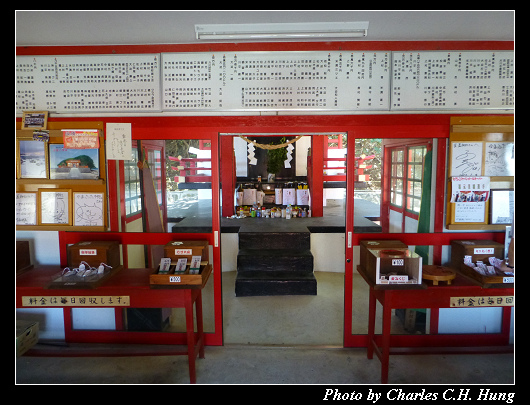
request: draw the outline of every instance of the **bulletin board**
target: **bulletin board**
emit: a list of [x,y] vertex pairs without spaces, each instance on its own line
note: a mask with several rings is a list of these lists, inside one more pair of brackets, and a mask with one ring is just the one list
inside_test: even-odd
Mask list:
[[[504,229],[504,226],[498,217],[510,217],[509,208],[506,214],[506,207],[501,206],[501,199],[513,200],[515,165],[515,153],[513,117],[459,117],[451,119],[451,130],[449,144],[447,203],[447,213],[446,220],[448,229],[480,229],[499,230]],[[497,210],[503,210],[501,215]]]
[[514,51],[263,51],[259,52],[208,52],[119,55],[16,56],[16,107],[18,112],[40,110],[60,113],[105,112],[113,113],[175,111],[199,112],[218,111],[345,111],[467,110],[514,109]]
[[423,52],[393,52],[392,77],[392,110],[418,110],[445,109],[462,110],[485,109],[501,109],[514,108],[515,87],[514,76],[514,51],[443,51]]
[[[102,130],[103,122],[54,122],[48,124],[48,139],[34,139],[32,130],[16,130],[17,147],[16,156],[17,160],[15,206],[16,230],[27,230],[106,231],[108,226],[105,154],[105,144]],[[77,133],[88,133],[87,129],[95,130],[99,140],[97,149],[70,149],[64,147],[64,132],[60,129],[71,129],[68,134],[72,133],[76,128],[80,128]]]
[[98,55],[16,56],[16,111],[42,110],[66,113],[85,112],[145,112],[160,111],[160,71],[159,54],[140,54],[136,55]]
[[391,53],[382,51],[375,52],[305,51],[298,52],[178,53],[162,53],[162,88],[164,110],[327,110],[389,110],[389,98]]

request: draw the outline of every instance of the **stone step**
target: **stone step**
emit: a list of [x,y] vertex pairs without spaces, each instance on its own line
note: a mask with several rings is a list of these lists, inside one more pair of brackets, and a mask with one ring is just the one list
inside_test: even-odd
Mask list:
[[272,249],[276,250],[283,249],[291,249],[308,250],[311,248],[309,232],[239,232],[239,249],[248,249],[265,250]]
[[313,256],[310,250],[278,249],[272,250],[240,249],[237,258],[237,272],[244,271],[248,272],[253,271],[273,271],[306,272],[313,273],[313,265],[314,261]]
[[235,293],[237,297],[252,296],[292,295],[317,295],[317,282],[313,272],[306,272],[262,271],[238,271],[235,284]]

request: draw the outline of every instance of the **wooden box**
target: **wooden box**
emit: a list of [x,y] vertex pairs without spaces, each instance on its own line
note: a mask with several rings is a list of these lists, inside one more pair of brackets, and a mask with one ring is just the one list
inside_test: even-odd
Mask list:
[[397,240],[365,240],[360,242],[360,265],[375,284],[388,285],[422,285],[422,258],[415,253],[411,252],[405,244]]
[[180,258],[187,258],[189,265],[193,256],[201,256],[201,262],[209,262],[209,245],[207,240],[198,240],[196,241],[172,241],[165,245],[164,250],[164,257],[171,258],[173,262]]
[[489,257],[495,257],[499,259],[504,259],[504,245],[493,241],[485,240],[455,240],[451,242],[451,266],[465,276],[477,281],[480,285],[485,286],[491,284],[509,284],[514,282],[514,277],[507,275],[496,269],[496,275],[485,276],[474,270],[474,268],[469,266],[464,263],[464,256],[471,256],[471,262],[476,264],[478,260],[489,266]]
[[212,271],[212,265],[208,264],[200,265],[200,274],[189,274],[189,262],[185,273],[181,274],[174,274],[174,266],[172,266],[169,274],[158,274],[158,267],[150,277],[150,288],[189,288],[193,289],[195,288],[199,289],[204,287]]
[[119,241],[83,241],[67,247],[68,267],[73,268],[77,268],[82,261],[84,261],[93,267],[98,267],[102,262],[114,268],[120,266],[120,258]]
[[30,255],[29,241],[16,241],[16,274],[20,274],[32,268],[31,260]]
[[368,249],[376,250],[379,249],[392,249],[397,248],[408,249],[408,246],[402,242],[398,240],[359,240],[360,248],[360,265],[363,269],[367,270],[367,262],[369,255]]

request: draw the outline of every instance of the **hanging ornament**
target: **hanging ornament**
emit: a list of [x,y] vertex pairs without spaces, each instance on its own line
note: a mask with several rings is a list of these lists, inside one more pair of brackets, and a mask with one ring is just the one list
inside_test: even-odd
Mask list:
[[252,143],[248,143],[247,149],[248,153],[248,158],[250,166],[251,165],[257,165],[257,158],[255,158],[255,153],[254,155],[255,148],[253,144]]
[[291,168],[291,164],[290,163],[293,158],[292,155],[294,148],[293,144],[289,144],[286,149],[287,151],[287,158],[284,162],[284,167],[287,168]]

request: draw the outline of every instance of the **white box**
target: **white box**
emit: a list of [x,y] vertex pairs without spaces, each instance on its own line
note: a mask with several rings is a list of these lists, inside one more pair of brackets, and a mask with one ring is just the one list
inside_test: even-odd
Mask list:
[[310,196],[309,189],[297,189],[296,191],[297,205],[309,205],[309,200]]
[[295,189],[293,188],[284,188],[283,191],[283,205],[289,205],[287,204],[296,205],[296,196]]

